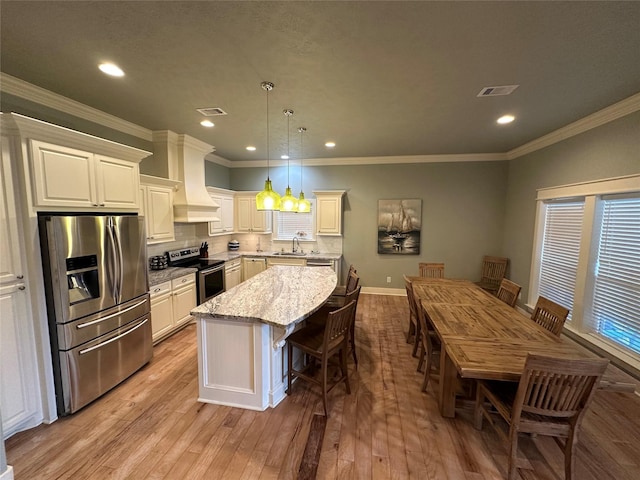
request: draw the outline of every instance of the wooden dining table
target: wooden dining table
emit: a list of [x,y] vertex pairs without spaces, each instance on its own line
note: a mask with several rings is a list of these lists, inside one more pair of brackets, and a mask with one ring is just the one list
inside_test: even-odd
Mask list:
[[441,416],[454,418],[458,378],[512,381],[518,381],[523,370],[526,357],[530,353],[571,358],[589,358],[593,355],[577,347],[569,341],[556,336],[533,321],[468,280],[436,279],[411,281],[417,304],[424,310],[426,320],[432,325],[442,343],[440,363],[440,377],[438,393],[438,402]]

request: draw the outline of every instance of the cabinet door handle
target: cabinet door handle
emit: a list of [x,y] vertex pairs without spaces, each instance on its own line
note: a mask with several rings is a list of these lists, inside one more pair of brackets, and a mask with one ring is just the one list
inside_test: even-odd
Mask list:
[[17,275],[16,278],[18,279],[22,279],[25,277],[22,275]]
[[100,206],[96,203],[91,204],[95,207],[96,207]]
[[24,290],[27,288],[23,285],[21,285],[17,287],[19,290]]
[[162,288],[156,288],[155,290],[154,288],[154,293],[156,293],[162,290],[160,289]]

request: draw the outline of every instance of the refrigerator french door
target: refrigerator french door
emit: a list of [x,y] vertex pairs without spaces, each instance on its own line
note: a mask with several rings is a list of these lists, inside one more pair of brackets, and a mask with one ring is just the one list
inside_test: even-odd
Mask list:
[[58,413],[64,415],[75,412],[124,380],[148,362],[152,356],[152,346],[144,219],[137,216],[111,215],[100,216],[86,215],[41,215],[39,221],[43,264]]

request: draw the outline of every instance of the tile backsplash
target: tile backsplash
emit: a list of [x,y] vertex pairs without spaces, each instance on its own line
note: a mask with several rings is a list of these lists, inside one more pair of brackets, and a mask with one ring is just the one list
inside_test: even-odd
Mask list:
[[[168,251],[191,246],[198,246],[204,242],[208,242],[210,254],[228,251],[227,245],[230,240],[238,240],[240,244],[240,251],[278,251],[282,249],[291,250],[291,240],[282,241],[273,239],[271,234],[237,233],[227,235],[213,236],[208,236],[208,227],[207,223],[199,224],[175,223],[175,241],[151,245],[147,246],[147,253],[149,257],[163,254]],[[316,251],[324,253],[342,253],[343,237],[320,236],[314,241],[305,240],[300,242],[301,247],[305,252]]]

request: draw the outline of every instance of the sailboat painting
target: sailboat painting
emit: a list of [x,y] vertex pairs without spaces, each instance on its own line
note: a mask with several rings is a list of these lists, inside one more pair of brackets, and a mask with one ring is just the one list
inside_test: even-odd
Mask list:
[[404,199],[400,200],[378,200],[378,254],[393,254],[416,255],[420,254],[421,218],[421,199]]

